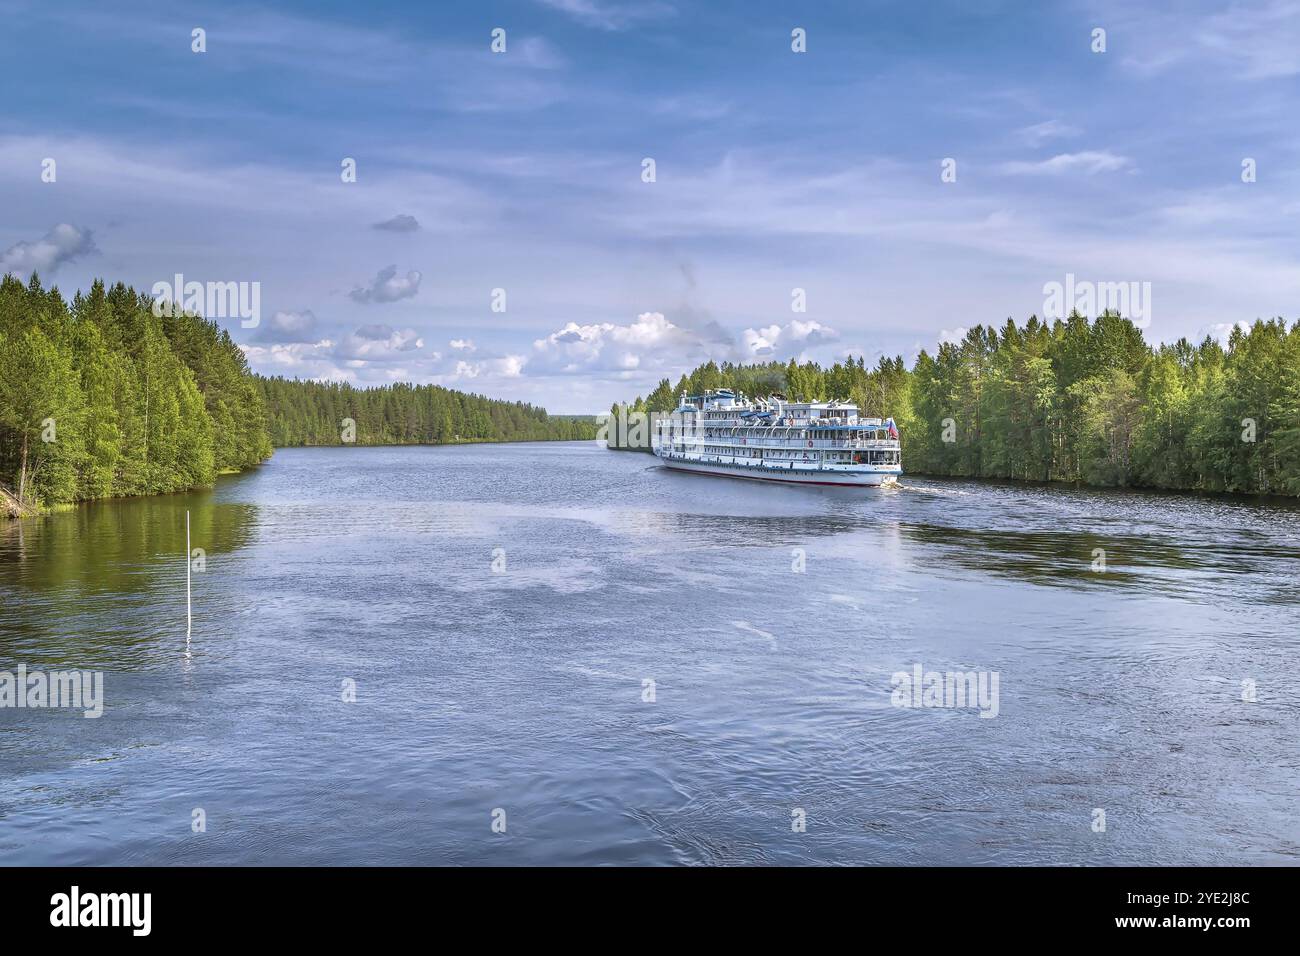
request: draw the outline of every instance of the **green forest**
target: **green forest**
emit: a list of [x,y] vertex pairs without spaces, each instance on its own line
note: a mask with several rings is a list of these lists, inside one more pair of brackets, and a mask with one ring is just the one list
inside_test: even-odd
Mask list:
[[344,385],[262,378],[251,373],[242,350],[218,324],[190,314],[154,315],[152,299],[120,283],[109,288],[101,279],[68,302],[55,287],[46,291],[35,274],[26,285],[10,274],[0,280],[0,514],[16,514],[79,500],[172,492],[213,484],[217,475],[259,464],[271,455],[273,446],[343,443],[346,418],[352,420],[356,444],[425,443],[591,438],[595,430],[592,418],[548,416],[541,408],[465,394],[434,386],[397,385],[363,390]]
[[434,385],[397,384],[360,390],[346,383],[326,383],[256,377],[256,383],[268,412],[268,425],[272,443],[277,447],[340,444],[347,418],[354,424],[348,438],[358,444],[422,444],[464,442],[592,439],[595,431],[594,416],[550,416],[544,409],[523,403],[495,400]]
[[211,484],[218,473],[257,464],[271,454],[262,402],[239,347],[215,323],[187,315],[155,317],[151,299],[119,283],[110,288],[97,279],[87,294],[77,293],[69,304],[55,288],[44,290],[35,274],[27,286],[9,274],[0,283],[0,478],[9,512],[84,499],[169,492]]
[[900,430],[905,474],[1071,482],[1099,486],[1288,495],[1300,495],[1300,321],[1288,328],[1284,320],[1257,321],[1247,330],[1234,328],[1225,347],[1211,337],[1195,345],[1184,339],[1152,348],[1132,321],[1107,312],[1092,322],[1078,314],[1048,324],[1032,316],[1022,327],[1010,319],[1002,328],[976,326],[958,343],[942,343],[933,354],[923,350],[910,370],[900,356],[867,367],[862,357],[823,368],[814,363],[704,364],[672,385],[666,378],[649,395],[626,406],[635,411],[671,412],[680,394],[727,386],[755,397],[779,392],[794,400],[852,399],[868,417],[894,417]]

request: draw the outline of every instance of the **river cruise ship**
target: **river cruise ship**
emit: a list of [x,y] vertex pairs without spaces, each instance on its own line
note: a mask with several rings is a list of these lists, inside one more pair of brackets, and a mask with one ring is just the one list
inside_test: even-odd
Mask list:
[[678,407],[671,415],[657,420],[652,449],[668,468],[704,474],[790,483],[863,487],[893,484],[902,473],[899,435],[893,419],[860,418],[857,406],[848,402],[789,402],[779,395],[754,400],[722,388],[697,396],[682,396]]

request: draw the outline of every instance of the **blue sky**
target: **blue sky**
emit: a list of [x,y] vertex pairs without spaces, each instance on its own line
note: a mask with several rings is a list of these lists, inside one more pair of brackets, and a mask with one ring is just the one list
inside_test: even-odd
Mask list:
[[[8,95],[0,123],[0,268],[40,273],[68,293],[102,274],[147,289],[180,271],[188,280],[261,282],[262,320],[255,330],[226,321],[258,372],[365,384],[413,380],[539,403],[556,412],[596,412],[703,361],[915,353],[972,325],[1043,313],[1045,282],[1151,282],[1150,339],[1223,335],[1235,322],[1300,313],[1300,0],[1224,3],[679,2],[675,0],[526,0],[474,3],[97,3],[0,0],[0,75]],[[357,182],[340,181],[342,158],[356,158]],[[207,30],[207,53],[191,52],[193,28]],[[807,53],[791,52],[793,28],[807,31]],[[490,52],[493,28],[506,30],[506,53]],[[941,161],[956,159],[956,182],[941,182]],[[1257,181],[1242,183],[1242,159],[1256,160]],[[792,312],[792,289],[806,290],[807,312]],[[41,181],[44,158],[57,160],[56,182]],[[656,160],[656,182],[642,182],[643,158]],[[1091,51],[1093,29],[1106,30],[1106,52]],[[506,290],[505,312],[491,310],[493,289]]]

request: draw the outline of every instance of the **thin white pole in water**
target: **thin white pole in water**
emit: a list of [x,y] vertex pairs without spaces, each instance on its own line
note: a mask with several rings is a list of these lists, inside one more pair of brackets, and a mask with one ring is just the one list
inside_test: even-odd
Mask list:
[[186,550],[185,557],[187,569],[187,643],[190,639],[192,624],[191,599],[190,532],[190,513],[187,509],[186,516]]

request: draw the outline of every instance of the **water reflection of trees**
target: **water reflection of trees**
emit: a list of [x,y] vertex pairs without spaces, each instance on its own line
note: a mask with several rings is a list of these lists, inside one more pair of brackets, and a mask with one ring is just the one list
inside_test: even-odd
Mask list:
[[160,603],[178,604],[183,622],[187,508],[190,513],[191,547],[203,549],[207,560],[248,547],[256,533],[258,508],[253,504],[219,500],[210,490],[187,494],[89,502],[66,511],[0,523],[0,660],[34,652],[58,656],[72,651],[79,631],[87,641],[106,643],[138,641],[161,626],[171,626],[175,611],[161,625],[155,612]]
[[[1179,541],[1167,536],[1088,531],[1084,529],[1030,530],[976,528],[940,523],[887,520],[849,513],[762,516],[649,512],[624,519],[634,530],[671,536],[687,547],[766,547],[792,545],[814,539],[866,533],[872,540],[851,557],[870,566],[873,561],[897,563],[897,547],[910,543],[923,549],[911,559],[921,570],[929,563],[1046,585],[1085,588],[1133,587],[1186,596],[1210,596],[1234,578],[1260,587],[1300,559],[1297,550],[1248,534],[1201,536]],[[1104,573],[1098,572],[1098,552],[1104,553]]]

